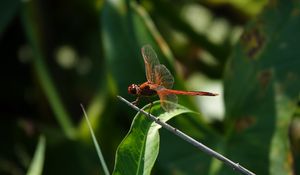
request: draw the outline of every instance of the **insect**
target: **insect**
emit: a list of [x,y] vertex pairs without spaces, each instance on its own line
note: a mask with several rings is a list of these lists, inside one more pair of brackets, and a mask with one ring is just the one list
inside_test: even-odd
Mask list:
[[153,49],[150,45],[146,45],[142,47],[141,51],[144,61],[147,81],[139,85],[135,84],[131,84],[128,88],[128,94],[132,94],[137,96],[137,99],[132,103],[136,105],[141,97],[148,97],[158,95],[160,99],[161,106],[165,111],[169,111],[173,110],[176,106],[178,99],[176,95],[180,95],[203,96],[215,96],[219,94],[209,92],[197,91],[190,91],[174,90],[172,89],[174,82],[174,78],[168,69],[164,65],[159,62],[157,55]]

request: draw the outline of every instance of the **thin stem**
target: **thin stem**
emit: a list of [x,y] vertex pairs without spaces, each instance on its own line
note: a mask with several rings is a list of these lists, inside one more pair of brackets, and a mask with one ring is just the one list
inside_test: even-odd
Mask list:
[[227,158],[211,149],[203,144],[197,141],[191,137],[187,135],[181,131],[175,128],[168,124],[161,121],[160,120],[159,118],[152,115],[132,104],[121,96],[117,96],[120,100],[124,102],[132,108],[139,112],[142,112],[147,117],[151,120],[158,124],[163,128],[167,129],[167,130],[193,145],[197,148],[206,153],[209,155],[210,155],[221,161],[227,165],[233,168],[233,170],[234,170],[246,175],[255,175],[255,174],[242,166],[238,163],[236,163]]
[[92,128],[91,123],[89,121],[88,117],[84,108],[82,104],[80,104],[81,107],[87,122],[88,126],[90,129],[91,135],[94,142],[95,147],[99,158],[100,160],[101,165],[105,174],[106,175],[110,175],[110,173],[106,164],[102,153],[99,145],[95,135]]

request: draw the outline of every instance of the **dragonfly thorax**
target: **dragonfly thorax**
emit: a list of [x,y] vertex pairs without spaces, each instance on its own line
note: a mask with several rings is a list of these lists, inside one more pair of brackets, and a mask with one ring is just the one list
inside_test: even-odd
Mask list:
[[150,96],[157,95],[157,93],[153,86],[155,86],[148,82],[146,82],[140,85],[132,84],[128,87],[128,93],[131,94],[141,96]]

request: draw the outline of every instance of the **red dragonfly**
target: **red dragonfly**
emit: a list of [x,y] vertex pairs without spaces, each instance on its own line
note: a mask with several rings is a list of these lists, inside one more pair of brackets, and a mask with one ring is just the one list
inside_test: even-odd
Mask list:
[[135,84],[131,84],[128,88],[128,93],[135,95],[137,95],[137,99],[132,103],[136,105],[140,97],[148,97],[158,95],[160,99],[161,106],[165,111],[169,111],[173,110],[176,106],[178,99],[176,95],[180,95],[203,96],[215,96],[219,94],[209,92],[197,91],[189,91],[175,90],[171,89],[174,83],[174,78],[168,69],[164,65],[159,62],[157,55],[150,45],[145,45],[141,50],[145,65],[146,76],[147,80],[146,82],[140,85]]

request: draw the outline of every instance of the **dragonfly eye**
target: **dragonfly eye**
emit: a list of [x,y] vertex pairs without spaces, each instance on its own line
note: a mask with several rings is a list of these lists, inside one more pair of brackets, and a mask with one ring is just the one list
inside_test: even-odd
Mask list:
[[133,95],[137,94],[137,85],[133,84],[129,86],[128,89],[128,93],[131,94],[135,94]]

